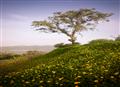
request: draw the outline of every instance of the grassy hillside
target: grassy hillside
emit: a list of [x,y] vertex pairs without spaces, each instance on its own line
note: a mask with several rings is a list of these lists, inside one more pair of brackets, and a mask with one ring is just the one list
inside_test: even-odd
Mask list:
[[91,44],[81,45],[68,46],[66,47],[58,48],[51,52],[45,55],[34,58],[30,61],[26,61],[25,63],[22,63],[22,65],[29,66],[28,69],[24,69],[24,67],[22,72],[12,72],[8,74],[5,74],[1,73],[0,78],[0,85],[4,87],[73,87],[77,86],[82,87],[120,87],[120,41],[109,41],[100,40],[91,42],[89,43]]

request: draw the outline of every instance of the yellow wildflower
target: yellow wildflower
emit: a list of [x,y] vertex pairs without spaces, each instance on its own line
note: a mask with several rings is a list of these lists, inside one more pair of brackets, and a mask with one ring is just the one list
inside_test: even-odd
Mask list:
[[81,78],[81,76],[77,76],[77,78]]
[[82,72],[84,74],[88,74],[86,72]]
[[36,81],[34,80],[36,79],[32,79],[32,82]]
[[110,78],[114,78],[114,76],[110,76]]
[[76,85],[80,83],[81,82],[74,82],[75,85],[76,83]]
[[58,79],[61,80],[65,77],[61,77],[61,78]]
[[100,82],[98,80],[94,80],[95,84],[96,83]]
[[42,79],[40,82],[41,83],[43,83]]
[[46,82],[50,83],[52,81],[49,80]]
[[13,84],[14,82],[14,80],[12,80],[11,79],[10,84]]
[[31,82],[27,81],[24,83],[28,84]]
[[91,75],[94,73],[91,73],[93,72],[89,73]]
[[108,70],[103,70],[106,72],[108,72]]
[[61,87],[63,84],[60,84]]
[[25,82],[25,80],[22,80],[22,82]]
[[55,72],[57,71],[52,71],[53,74],[57,73]]
[[114,75],[118,75],[119,73],[120,72],[115,72]]

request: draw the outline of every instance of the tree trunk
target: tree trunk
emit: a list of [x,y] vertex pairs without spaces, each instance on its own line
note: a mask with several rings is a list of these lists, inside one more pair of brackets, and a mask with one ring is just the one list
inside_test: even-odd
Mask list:
[[71,36],[69,40],[72,44],[72,45],[75,44],[76,38],[77,37]]
[[72,42],[72,45],[75,44],[75,40],[70,41]]

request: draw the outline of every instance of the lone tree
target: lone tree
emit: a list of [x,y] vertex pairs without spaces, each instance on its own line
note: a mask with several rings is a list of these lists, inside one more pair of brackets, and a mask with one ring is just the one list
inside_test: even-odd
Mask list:
[[64,12],[55,12],[52,17],[48,17],[48,19],[47,20],[39,21],[34,21],[32,22],[32,26],[34,26],[36,30],[46,32],[46,33],[50,32],[55,33],[62,33],[68,36],[69,38],[68,40],[73,44],[75,43],[77,36],[78,35],[84,30],[91,30],[95,29],[95,26],[101,21],[109,21],[108,18],[108,17],[112,15],[112,13],[105,13],[97,11],[95,10],[97,9],[91,8],[93,9],[88,9],[72,10]]

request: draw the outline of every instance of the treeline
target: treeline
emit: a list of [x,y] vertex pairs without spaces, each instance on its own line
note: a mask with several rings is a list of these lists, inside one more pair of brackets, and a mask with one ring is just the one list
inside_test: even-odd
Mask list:
[[39,51],[27,51],[27,52],[23,54],[19,54],[9,53],[1,52],[0,55],[0,60],[14,59],[18,58],[19,57],[24,56],[30,58],[32,58],[34,56],[42,55],[46,53]]

